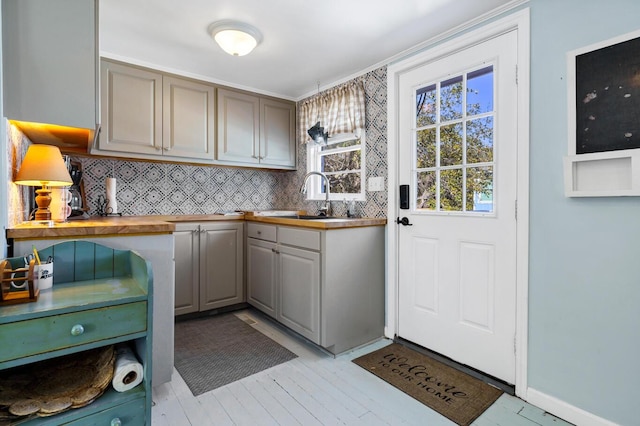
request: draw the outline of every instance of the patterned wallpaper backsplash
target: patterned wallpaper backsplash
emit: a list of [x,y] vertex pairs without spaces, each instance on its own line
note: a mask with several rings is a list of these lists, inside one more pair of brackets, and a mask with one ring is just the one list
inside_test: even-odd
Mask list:
[[[106,189],[105,184],[107,176],[116,178],[118,211],[124,215],[159,215],[206,214],[236,210],[303,209],[315,213],[320,206],[320,202],[305,201],[299,190],[306,172],[306,149],[302,145],[298,150],[298,170],[289,172],[165,163],[134,161],[96,157],[73,156],[72,160],[82,163],[85,197],[91,214],[96,214],[98,197],[105,197]],[[387,109],[386,66],[359,77],[364,79],[366,96],[366,154],[367,177],[382,176],[387,182]],[[356,215],[368,217],[386,217],[387,205],[387,190],[378,192],[366,192],[366,202],[356,202]],[[16,154],[24,144],[24,138],[18,130],[10,126],[8,146],[13,147],[13,155],[9,151],[9,163],[13,169],[22,160]],[[17,193],[16,185],[9,181],[10,202],[27,204],[24,200],[10,201],[25,196]],[[346,208],[342,202],[332,202],[333,215],[346,215]],[[20,222],[19,216],[9,220],[10,226]],[[29,214],[22,207],[23,221]]]

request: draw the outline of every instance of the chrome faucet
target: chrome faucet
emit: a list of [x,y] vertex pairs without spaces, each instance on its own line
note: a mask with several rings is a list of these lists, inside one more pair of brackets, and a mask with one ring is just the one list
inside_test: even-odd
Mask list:
[[325,200],[325,206],[321,208],[319,215],[324,216],[329,216],[330,212],[330,203],[329,199],[330,193],[330,183],[328,177],[324,174],[320,172],[315,171],[311,171],[305,175],[304,181],[300,189],[300,193],[306,194],[307,190],[307,182],[312,175],[317,175],[324,179],[326,183]]

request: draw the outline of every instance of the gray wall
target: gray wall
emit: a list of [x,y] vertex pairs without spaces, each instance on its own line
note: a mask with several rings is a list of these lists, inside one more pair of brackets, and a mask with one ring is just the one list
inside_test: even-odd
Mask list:
[[624,425],[638,424],[637,403],[640,398],[640,387],[636,384],[640,378],[640,281],[638,277],[640,247],[640,198],[564,198],[563,191],[562,157],[567,154],[567,113],[566,52],[614,37],[640,28],[640,2],[633,0],[602,1],[598,0],[531,0],[531,82],[530,197],[529,386],[599,416]]

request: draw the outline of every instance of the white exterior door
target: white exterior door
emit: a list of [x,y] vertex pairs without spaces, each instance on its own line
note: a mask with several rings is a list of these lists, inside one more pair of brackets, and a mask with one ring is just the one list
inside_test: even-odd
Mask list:
[[398,226],[398,335],[404,338],[510,383],[515,383],[516,277],[517,111],[516,69],[517,61],[517,31],[512,31],[400,74],[398,82],[398,180],[401,185],[409,185],[408,206],[399,206],[398,217],[405,217],[412,226]]

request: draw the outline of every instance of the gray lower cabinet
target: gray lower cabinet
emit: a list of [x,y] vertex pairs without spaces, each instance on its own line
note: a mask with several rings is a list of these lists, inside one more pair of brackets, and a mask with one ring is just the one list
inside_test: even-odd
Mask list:
[[269,315],[287,327],[335,354],[341,353],[384,336],[384,228],[380,226],[321,230],[247,222],[247,299],[248,303]]
[[319,252],[285,245],[281,245],[278,250],[279,306],[277,320],[303,336],[316,343],[320,344],[320,260],[321,256]]
[[272,317],[276,319],[276,304],[277,300],[276,285],[277,280],[276,273],[276,265],[277,259],[276,248],[277,246],[275,242],[266,241],[254,238],[247,238],[247,301],[252,305]]
[[177,223],[174,234],[175,246],[175,316],[179,315],[219,308],[244,302],[243,226],[243,222],[189,222],[187,223]]

